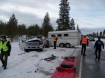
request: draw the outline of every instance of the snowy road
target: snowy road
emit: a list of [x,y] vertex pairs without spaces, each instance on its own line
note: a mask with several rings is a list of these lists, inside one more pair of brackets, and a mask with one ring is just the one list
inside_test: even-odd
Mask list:
[[[56,50],[52,48],[54,47],[49,48],[45,48],[43,52],[39,52],[33,51],[28,53],[24,53],[26,52],[20,50],[19,47],[18,42],[13,42],[15,43],[10,43],[12,44],[12,48],[11,55],[8,59],[8,63],[7,68],[8,69],[4,70],[1,63],[0,64],[0,78],[50,78],[50,77],[55,70],[57,66],[61,63],[63,59],[61,57],[73,55],[76,56],[78,52],[77,48],[76,50],[73,48],[57,48]],[[46,61],[42,59],[47,58],[51,56],[52,53],[54,55],[58,57],[55,60],[51,61]]]

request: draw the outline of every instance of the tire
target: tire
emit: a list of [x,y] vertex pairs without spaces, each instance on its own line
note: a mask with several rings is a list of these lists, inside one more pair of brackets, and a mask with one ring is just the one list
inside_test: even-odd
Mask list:
[[65,44],[61,43],[60,42],[59,47],[63,48],[65,46],[63,45]]
[[75,66],[72,64],[63,63],[62,62],[61,67],[66,68],[73,68]]
[[66,43],[66,48],[70,48],[71,47],[70,43]]
[[40,51],[43,51],[43,49],[40,49]]
[[26,49],[24,49],[25,52],[30,52]]
[[45,45],[48,49],[49,45],[49,41],[47,40]]
[[43,45],[43,48],[45,48],[45,45]]

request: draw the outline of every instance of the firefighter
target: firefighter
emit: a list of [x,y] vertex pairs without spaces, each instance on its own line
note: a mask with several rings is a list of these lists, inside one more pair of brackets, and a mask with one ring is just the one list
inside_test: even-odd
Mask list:
[[53,39],[54,45],[54,49],[56,49],[56,46],[57,38],[54,34]]
[[99,39],[95,42],[94,46],[96,59],[95,57],[95,59],[99,61],[100,61],[100,57],[102,48],[102,46],[104,50],[104,44],[100,39],[100,37],[97,38]]
[[6,36],[2,36],[2,41],[0,43],[1,56],[2,68],[3,66],[5,70],[7,68],[7,64],[8,56],[10,56],[11,46],[10,42],[6,39]]
[[80,42],[80,45],[82,45],[81,51],[81,55],[86,56],[85,51],[86,53],[86,46],[88,46],[88,39],[86,37],[85,35],[84,38],[83,36]]

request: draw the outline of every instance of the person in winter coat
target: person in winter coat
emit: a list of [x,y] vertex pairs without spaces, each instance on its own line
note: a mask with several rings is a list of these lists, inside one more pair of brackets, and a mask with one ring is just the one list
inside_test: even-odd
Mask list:
[[86,53],[86,46],[88,46],[88,39],[86,37],[85,35],[84,38],[83,36],[80,42],[80,45],[82,45],[81,51],[81,55],[86,56],[85,51]]
[[94,46],[95,52],[95,56],[96,58],[95,59],[99,61],[100,59],[102,47],[103,47],[104,50],[104,44],[100,39],[100,37],[97,38],[99,39],[95,42]]
[[53,39],[54,45],[54,49],[56,49],[56,46],[57,38],[54,34]]
[[[0,49],[0,61],[1,59],[1,47]],[[0,40],[0,45],[1,43],[1,38]]]
[[11,44],[10,43],[6,38],[6,36],[2,36],[2,41],[0,43],[1,56],[2,68],[3,66],[5,70],[7,68],[7,64],[8,56],[10,56],[11,48]]

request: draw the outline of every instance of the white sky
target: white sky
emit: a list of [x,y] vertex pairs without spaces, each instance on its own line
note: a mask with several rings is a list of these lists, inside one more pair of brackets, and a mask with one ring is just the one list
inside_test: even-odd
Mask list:
[[[4,21],[8,21],[11,15],[14,13],[15,15],[18,20],[19,24],[23,24],[23,23],[27,25],[28,26],[33,24],[37,24],[41,26],[41,25],[43,21],[43,19],[46,13],[48,12],[51,20],[51,23],[56,30],[57,25],[56,22],[56,21],[59,17],[59,6],[60,0],[54,0],[56,1],[52,0],[0,0],[0,20]],[[95,31],[100,31],[104,29],[105,28],[104,24],[105,20],[105,8],[103,7],[105,7],[104,3],[105,5],[105,0],[96,0],[98,1],[94,0],[69,0],[71,9],[70,12],[70,17],[73,18],[74,18],[76,25],[78,24],[80,28],[81,28],[84,33],[87,33]],[[87,29],[88,31],[84,31],[85,28],[85,30]]]

